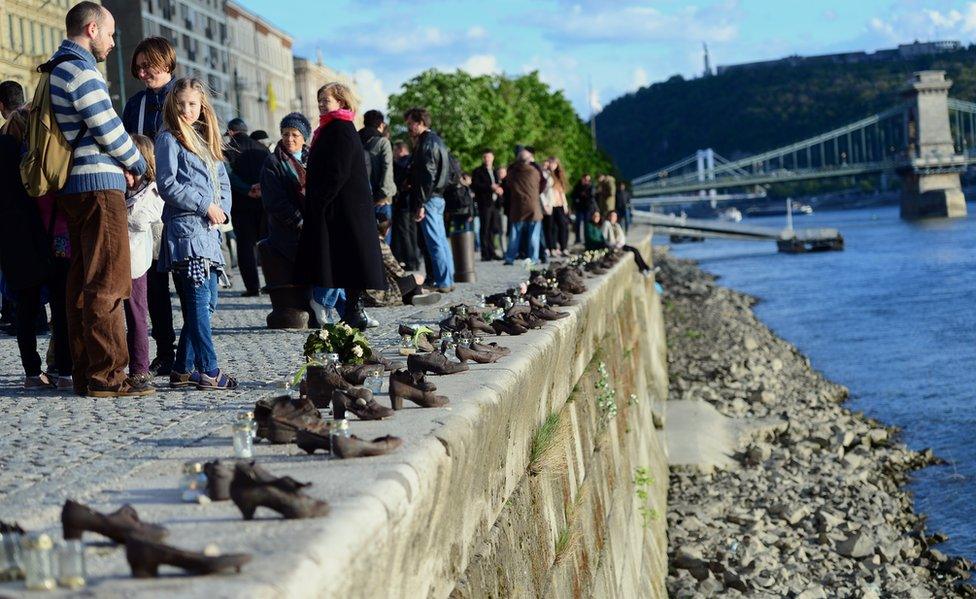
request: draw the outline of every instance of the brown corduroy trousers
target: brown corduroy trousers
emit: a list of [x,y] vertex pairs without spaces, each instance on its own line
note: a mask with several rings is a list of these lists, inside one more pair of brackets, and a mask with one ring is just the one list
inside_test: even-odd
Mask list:
[[123,301],[131,294],[131,274],[126,207],[123,193],[115,189],[59,196],[58,207],[67,218],[71,250],[71,265],[68,273],[66,295],[69,337],[73,362],[74,389],[78,393],[85,393],[90,385],[101,388],[116,388],[125,380],[128,357]]

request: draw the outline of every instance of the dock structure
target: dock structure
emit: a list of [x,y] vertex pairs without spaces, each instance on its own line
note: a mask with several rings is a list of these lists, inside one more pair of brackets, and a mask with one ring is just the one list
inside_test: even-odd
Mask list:
[[839,251],[844,249],[844,239],[837,229],[831,228],[778,229],[709,219],[696,219],[638,211],[634,211],[634,222],[652,226],[656,233],[665,234],[680,238],[702,239],[711,238],[747,240],[774,241],[779,251],[786,253],[799,253],[821,251]]

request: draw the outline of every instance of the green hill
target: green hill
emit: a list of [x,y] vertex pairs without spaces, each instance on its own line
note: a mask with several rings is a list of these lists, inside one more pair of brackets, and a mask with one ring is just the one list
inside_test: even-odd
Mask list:
[[806,64],[729,72],[710,77],[688,80],[676,76],[614,100],[597,116],[597,136],[601,148],[610,154],[625,178],[634,178],[692,154],[697,150],[710,147],[727,158],[734,159],[801,140],[886,109],[898,101],[899,91],[914,71],[930,69],[945,70],[954,83],[949,96],[970,101],[976,100],[976,45],[960,51],[900,61],[852,64]]

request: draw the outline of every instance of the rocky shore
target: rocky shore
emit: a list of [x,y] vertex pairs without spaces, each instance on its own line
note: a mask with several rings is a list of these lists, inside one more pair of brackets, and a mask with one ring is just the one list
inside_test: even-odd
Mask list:
[[668,505],[669,563],[668,592],[672,598],[734,596],[815,598],[840,597],[929,597],[976,596],[976,590],[966,582],[973,564],[962,558],[946,556],[934,546],[945,537],[926,531],[924,515],[914,513],[912,499],[903,488],[913,470],[938,462],[930,451],[915,452],[898,442],[897,431],[843,407],[848,390],[825,379],[795,347],[777,337],[750,310],[758,300],[722,287],[690,261],[680,260],[659,249],[654,256],[665,291],[663,299],[669,351],[670,400],[704,400],[730,419],[761,422],[736,448],[733,467],[723,470],[671,469]]

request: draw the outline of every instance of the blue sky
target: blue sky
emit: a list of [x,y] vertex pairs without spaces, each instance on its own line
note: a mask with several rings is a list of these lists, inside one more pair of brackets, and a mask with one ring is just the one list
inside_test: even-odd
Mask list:
[[590,105],[599,108],[613,98],[672,75],[695,76],[702,72],[702,42],[708,43],[714,65],[776,58],[784,56],[885,48],[915,40],[956,39],[968,44],[976,41],[976,0],[727,0],[680,2],[669,0],[409,0],[242,0],[243,4],[294,36],[296,54],[313,58],[320,50],[326,64],[355,76],[366,108],[385,107],[385,96],[398,90],[402,83],[426,68],[463,69],[476,74],[502,72],[515,75],[537,69],[544,81],[563,91],[583,117],[589,115]]

